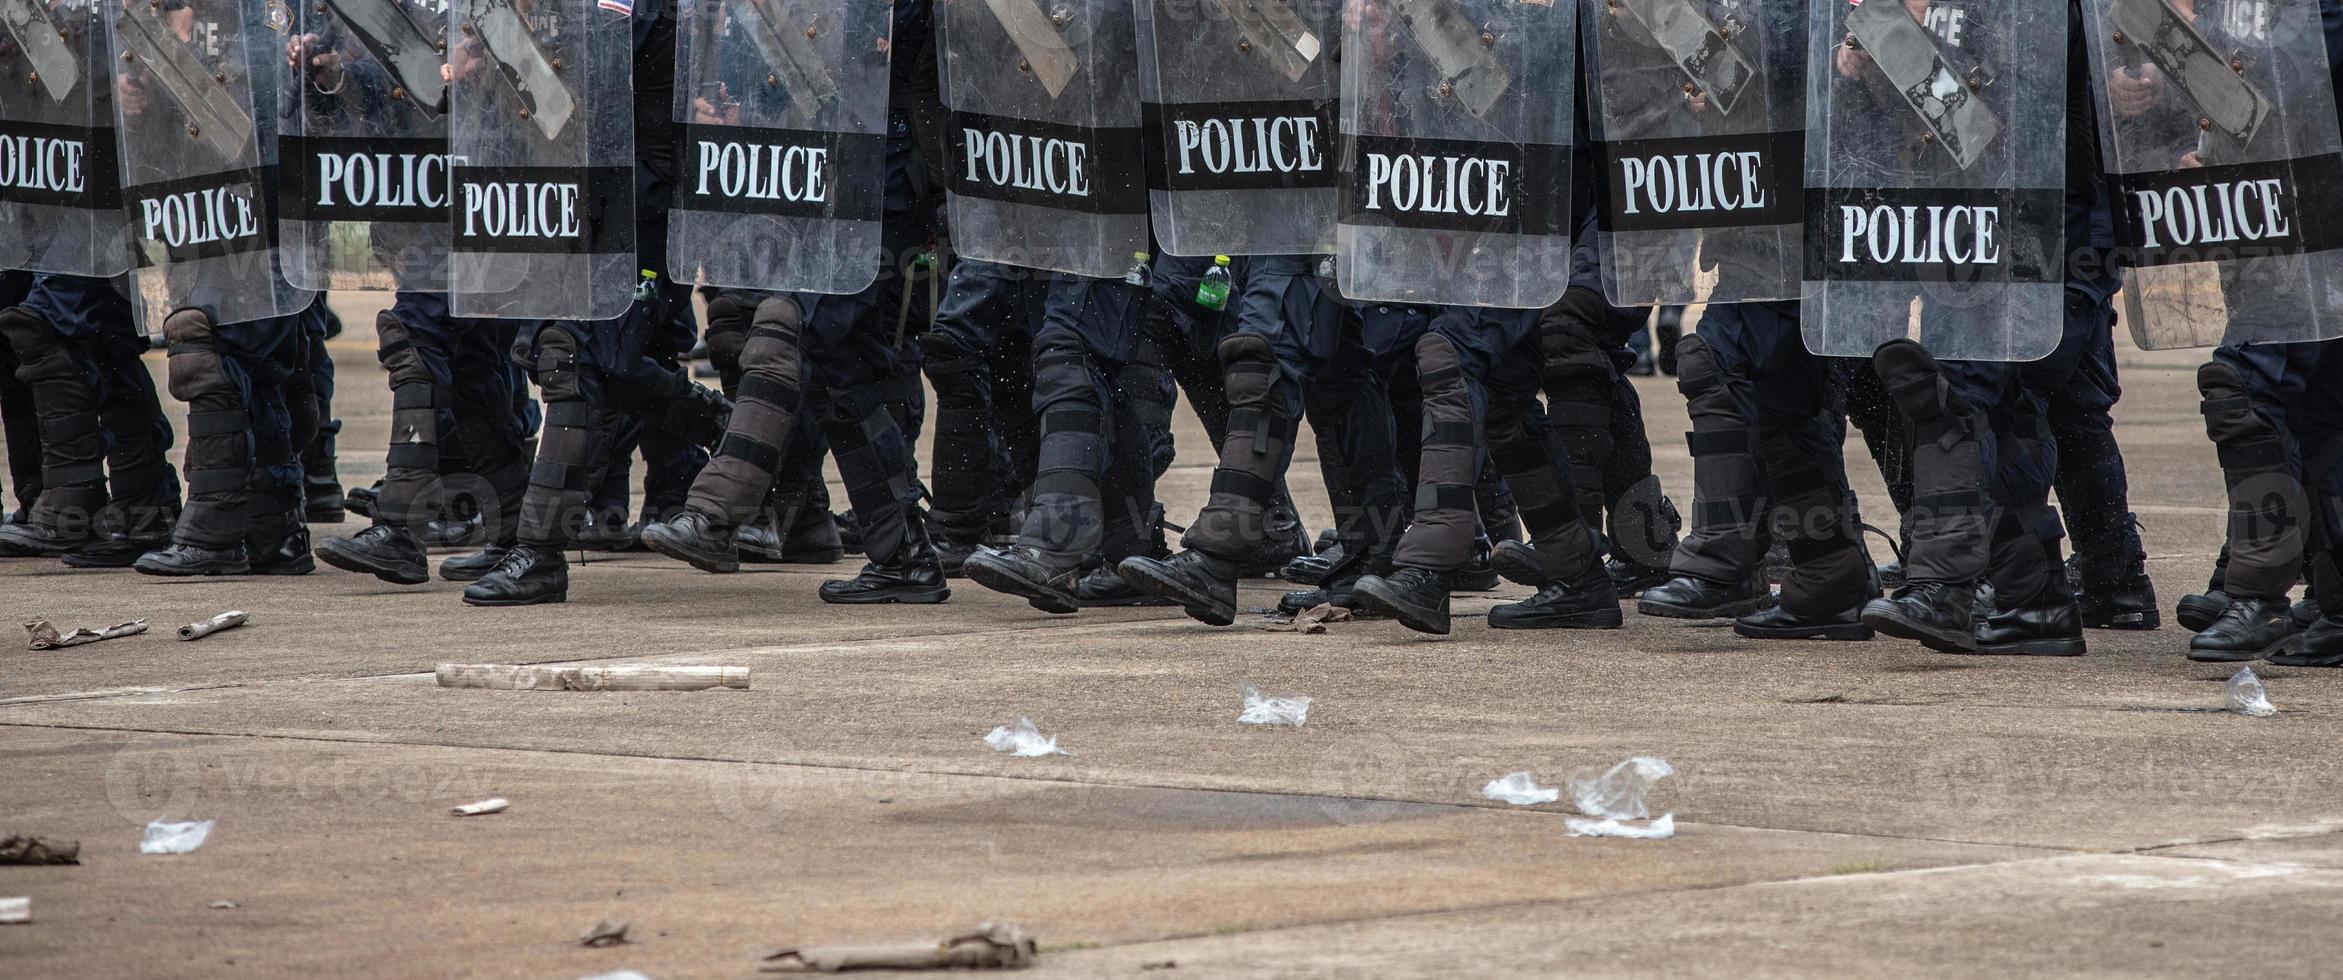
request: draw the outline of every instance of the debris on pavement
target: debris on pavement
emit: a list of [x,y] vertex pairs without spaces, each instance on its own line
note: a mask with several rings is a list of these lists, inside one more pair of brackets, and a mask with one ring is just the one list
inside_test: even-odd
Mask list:
[[30,897],[0,897],[0,924],[21,924],[30,922]]
[[177,637],[183,641],[197,640],[215,633],[245,624],[248,620],[248,614],[240,610],[230,610],[205,620],[181,626],[177,630]]
[[1272,616],[1266,628],[1273,631],[1297,632],[1308,635],[1327,633],[1326,624],[1346,622],[1352,619],[1352,613],[1349,609],[1329,603],[1321,603],[1289,617]]
[[484,800],[452,808],[450,814],[460,816],[484,815],[502,812],[508,808],[509,800],[499,797]]
[[1582,817],[1565,817],[1565,823],[1569,836],[1611,837],[1635,839],[1669,839],[1675,834],[1671,812],[1641,825],[1610,818],[1598,820]]
[[208,904],[207,908],[214,910],[232,910],[240,907],[238,903],[226,900],[216,900]]
[[1169,969],[1174,969],[1178,966],[1175,960],[1143,962],[1140,966],[1141,971],[1151,971]]
[[747,667],[638,665],[633,666],[577,667],[477,664],[439,664],[434,672],[439,687],[507,690],[618,691],[687,691],[723,688],[749,691],[751,670]]
[[1238,719],[1238,724],[1301,727],[1305,722],[1312,700],[1309,696],[1263,697],[1256,686],[1248,680],[1241,683],[1242,710]]
[[848,970],[983,969],[1024,969],[1033,965],[1039,953],[1034,939],[1016,924],[984,922],[969,932],[936,940],[887,944],[808,946],[777,950],[763,958],[758,970],[769,973],[839,972]]
[[625,920],[615,921],[604,919],[584,931],[579,938],[580,944],[586,947],[598,948],[618,945],[628,943],[627,935],[631,922]]
[[1518,771],[1489,782],[1483,787],[1481,794],[1484,798],[1520,806],[1536,805],[1556,802],[1561,794],[1559,788],[1541,787],[1535,784],[1532,774],[1527,771]]
[[1056,736],[1043,736],[1029,717],[1020,715],[1015,726],[998,726],[984,737],[984,742],[996,752],[1008,752],[1016,757],[1026,758],[1073,754],[1058,747]]
[[77,628],[63,634],[46,619],[37,619],[24,622],[29,635],[29,649],[35,651],[68,647],[142,633],[147,630],[148,620],[139,619],[99,629]]
[[80,842],[22,835],[0,836],[0,865],[65,865],[78,864]]
[[1592,768],[1578,770],[1568,779],[1573,802],[1586,818],[1567,818],[1565,822],[1571,836],[1603,836],[1642,839],[1664,839],[1674,835],[1672,812],[1641,826],[1624,822],[1649,818],[1650,810],[1645,797],[1657,781],[1674,773],[1668,762],[1655,757],[1639,756],[1622,761],[1598,775]]
[[168,822],[158,818],[147,825],[140,848],[142,854],[186,854],[203,846],[214,826],[214,821],[208,820],[197,822]]
[[2268,698],[2264,684],[2249,666],[2241,669],[2226,683],[2225,692],[2227,709],[2236,713],[2256,717],[2268,717],[2277,714],[2277,710]]

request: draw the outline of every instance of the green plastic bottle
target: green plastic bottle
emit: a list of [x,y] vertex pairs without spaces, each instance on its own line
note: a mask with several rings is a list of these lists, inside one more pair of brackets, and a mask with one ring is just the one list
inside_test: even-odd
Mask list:
[[1231,288],[1231,278],[1229,270],[1230,256],[1216,254],[1213,266],[1208,269],[1199,284],[1196,294],[1196,303],[1207,310],[1219,311],[1225,309]]

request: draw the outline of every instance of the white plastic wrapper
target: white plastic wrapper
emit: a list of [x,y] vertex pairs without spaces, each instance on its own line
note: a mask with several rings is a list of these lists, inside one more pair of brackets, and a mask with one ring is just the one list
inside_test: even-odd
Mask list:
[[998,726],[984,737],[985,743],[997,752],[1008,752],[1016,757],[1028,758],[1072,754],[1058,747],[1055,736],[1043,736],[1028,717],[1020,716],[1014,726]]
[[1635,839],[1667,839],[1674,835],[1672,812],[1641,825],[1608,818],[1599,820],[1582,817],[1569,817],[1564,820],[1570,836],[1613,837]]
[[1305,695],[1285,697],[1263,697],[1251,681],[1243,681],[1241,687],[1242,709],[1238,720],[1239,724],[1300,727],[1305,723],[1312,699]]
[[0,924],[19,924],[31,922],[30,897],[0,897]]
[[1560,795],[1560,789],[1535,785],[1532,774],[1527,771],[1519,771],[1491,781],[1485,785],[1480,794],[1485,798],[1520,806],[1536,805],[1556,802]]
[[168,822],[157,818],[146,827],[140,850],[142,854],[186,854],[203,846],[214,826],[214,821],[184,822]]
[[2250,667],[2240,669],[2225,685],[2225,696],[2227,709],[2232,712],[2255,717],[2268,717],[2276,714],[2277,710],[2268,698],[2264,684]]
[[487,799],[473,803],[454,807],[451,810],[452,815],[463,816],[471,816],[492,814],[502,812],[509,807],[509,800],[499,797]]

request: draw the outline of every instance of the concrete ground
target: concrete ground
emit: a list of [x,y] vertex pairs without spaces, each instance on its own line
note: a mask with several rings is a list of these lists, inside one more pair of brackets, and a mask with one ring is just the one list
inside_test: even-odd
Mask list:
[[[450,583],[405,589],[325,568],[305,579],[169,581],[27,560],[0,562],[0,614],[83,626],[147,617],[150,634],[55,652],[0,648],[0,831],[80,839],[79,867],[0,867],[0,896],[31,896],[33,922],[0,927],[0,974],[13,977],[384,976],[577,977],[630,968],[657,978],[751,976],[762,951],[790,944],[939,936],[989,918],[1022,923],[1041,939],[1040,977],[1342,977],[2164,974],[2333,975],[2343,894],[2343,674],[2264,669],[2279,715],[2264,720],[2217,712],[2229,670],[2182,660],[2183,632],[2093,633],[2091,657],[2053,661],[1967,660],[1896,642],[1754,645],[1718,626],[1636,618],[1605,634],[1498,634],[1469,619],[1445,640],[1362,621],[1317,636],[1267,630],[1257,614],[1216,630],[1154,608],[1051,617],[965,584],[944,607],[839,608],[817,602],[814,585],[850,566],[762,568],[719,578],[646,555],[577,567],[568,605],[498,610],[464,608]],[[2121,427],[2158,590],[2166,602],[2201,583],[2220,538],[2219,479],[2189,381],[2195,355],[2126,353]],[[1560,805],[1513,809],[1478,797],[1483,782],[1525,768],[1548,785],[1635,754],[1663,756],[1678,769],[1656,796],[1680,828],[1670,841],[1571,838]],[[441,662],[725,663],[754,669],[752,691],[610,694],[443,690],[427,673]],[[350,333],[337,341],[344,480],[360,486],[377,476],[389,409],[363,297],[343,296]],[[1680,502],[1690,497],[1681,400],[1664,377],[1639,381],[1663,481]],[[1161,490],[1176,521],[1200,505],[1212,462],[1191,419],[1182,418],[1182,457]],[[1317,699],[1302,730],[1238,728],[1237,685]],[[190,856],[140,856],[140,826],[157,817],[217,820],[210,842]],[[1042,759],[997,757],[979,739],[1023,713],[1075,754]],[[191,645],[168,629],[231,607],[251,611],[251,625]],[[1328,520],[1307,438],[1294,482],[1314,526]],[[576,934],[603,917],[632,922],[631,944],[581,949]],[[1853,443],[1850,458],[1876,523],[1890,523],[1869,458]],[[505,814],[456,819],[447,808],[493,795],[513,800]],[[1511,586],[1458,602],[1472,612],[1525,593]],[[1279,583],[1248,582],[1245,606],[1271,605]]]

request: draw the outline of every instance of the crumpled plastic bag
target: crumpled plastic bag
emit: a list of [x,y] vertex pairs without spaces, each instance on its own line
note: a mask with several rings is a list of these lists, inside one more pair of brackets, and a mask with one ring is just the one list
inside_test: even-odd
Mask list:
[[984,737],[985,743],[997,752],[1009,752],[1015,757],[1026,758],[1073,754],[1058,747],[1055,736],[1043,736],[1028,716],[1019,716],[1015,726],[998,726]]
[[1642,825],[1638,825],[1611,818],[1598,820],[1582,817],[1569,817],[1564,820],[1570,836],[1589,836],[1640,839],[1667,839],[1675,834],[1671,812]]
[[1487,783],[1481,792],[1484,798],[1521,806],[1535,805],[1556,802],[1561,794],[1558,788],[1536,786],[1530,771],[1518,771]]
[[2264,684],[2249,666],[2241,669],[2226,683],[2225,692],[2227,709],[2236,713],[2256,717],[2268,717],[2276,714],[2277,710],[2268,698]]
[[214,826],[214,821],[208,820],[197,822],[168,822],[158,818],[147,825],[140,847],[141,854],[186,854],[203,846]]
[[1672,812],[1639,827],[1622,822],[1651,817],[1646,796],[1658,780],[1673,774],[1673,767],[1660,758],[1638,756],[1623,761],[1598,774],[1591,768],[1578,770],[1569,779],[1570,796],[1581,813],[1593,819],[1570,818],[1565,821],[1572,836],[1606,836],[1645,839],[1664,839],[1673,836]]
[[1242,709],[1238,720],[1239,724],[1301,727],[1305,722],[1312,700],[1309,696],[1301,695],[1286,697],[1263,697],[1253,682],[1245,681],[1241,684]]

